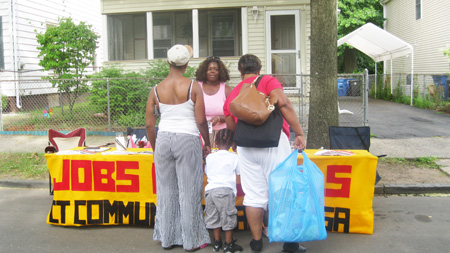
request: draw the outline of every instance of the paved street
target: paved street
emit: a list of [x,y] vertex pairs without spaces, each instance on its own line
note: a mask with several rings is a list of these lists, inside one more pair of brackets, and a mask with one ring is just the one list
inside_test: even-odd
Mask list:
[[[0,248],[0,252],[143,252],[168,252],[163,250],[158,242],[152,240],[153,230],[148,228],[119,226],[84,227],[67,227],[55,226],[46,224],[46,219],[52,200],[47,190],[40,189],[0,188]],[[448,211],[450,204],[450,196],[417,197],[411,196],[405,197],[391,196],[387,197],[377,196],[374,200],[374,234],[370,235],[360,234],[347,234],[329,233],[327,240],[304,243],[309,252],[414,252],[449,252],[450,238],[447,233],[450,225],[450,217]],[[249,231],[236,232],[235,237],[243,247],[245,252],[251,252],[249,245],[251,239]],[[281,243],[270,243],[265,239],[263,252],[281,252]],[[212,252],[211,246],[197,252]],[[180,248],[174,248],[171,252],[185,252]]]

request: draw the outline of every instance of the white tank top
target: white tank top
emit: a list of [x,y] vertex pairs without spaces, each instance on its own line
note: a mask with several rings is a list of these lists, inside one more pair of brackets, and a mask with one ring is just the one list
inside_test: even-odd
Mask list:
[[172,105],[173,104],[165,104],[160,102],[155,86],[155,94],[157,99],[159,103],[159,107],[161,115],[160,120],[158,127],[158,131],[173,132],[179,133],[183,133],[195,135],[199,135],[199,132],[195,118],[194,107],[194,103],[191,99],[191,93],[193,81],[191,82],[188,93],[188,100],[184,103]]

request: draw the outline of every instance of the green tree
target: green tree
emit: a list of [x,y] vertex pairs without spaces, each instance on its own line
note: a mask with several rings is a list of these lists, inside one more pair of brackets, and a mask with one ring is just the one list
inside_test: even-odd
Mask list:
[[45,71],[53,70],[53,75],[43,78],[51,80],[53,87],[58,87],[58,90],[66,95],[69,102],[69,107],[71,112],[76,101],[79,96],[88,90],[87,83],[83,81],[86,74],[86,68],[94,62],[98,36],[92,29],[91,31],[92,26],[81,22],[77,25],[73,22],[71,18],[60,18],[58,26],[51,26],[46,29],[45,33],[40,33],[36,35],[38,44],[41,45],[36,48],[41,51],[38,56],[42,58],[38,64],[43,67]]
[[450,61],[450,46],[448,46],[448,47],[442,50],[443,54],[448,57],[449,63]]
[[[338,39],[339,39],[350,33],[365,24],[370,22],[382,28],[384,20],[383,13],[383,7],[378,0],[338,0],[338,6],[340,13],[338,16]],[[370,57],[356,49],[346,44],[342,44],[338,49],[338,73],[362,73],[366,67],[369,71],[369,73],[374,73],[375,69],[375,62]],[[382,64],[378,64],[378,69],[382,74]]]
[[337,21],[336,0],[311,0],[311,90],[308,127],[307,142],[307,148],[312,148],[329,147],[329,127],[339,125],[339,118],[337,102],[337,60],[336,56],[337,52]]

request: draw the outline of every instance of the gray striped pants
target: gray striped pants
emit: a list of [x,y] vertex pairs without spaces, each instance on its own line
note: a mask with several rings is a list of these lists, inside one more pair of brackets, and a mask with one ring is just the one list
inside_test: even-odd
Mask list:
[[157,193],[157,198],[156,217],[153,238],[155,240],[161,241],[162,247],[168,247],[172,245],[183,245],[183,249],[189,249],[196,248],[206,243],[210,243],[210,238],[203,219],[202,201],[203,181],[202,158],[202,150],[199,136],[178,133],[164,132],[160,131],[157,136],[155,157],[154,158],[155,162]]

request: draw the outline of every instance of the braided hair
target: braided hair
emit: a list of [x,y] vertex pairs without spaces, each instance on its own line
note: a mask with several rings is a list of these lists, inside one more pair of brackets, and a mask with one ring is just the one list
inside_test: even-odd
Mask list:
[[215,140],[217,146],[223,146],[228,150],[231,146],[233,138],[233,133],[231,130],[224,128],[226,129],[221,129],[217,132]]

